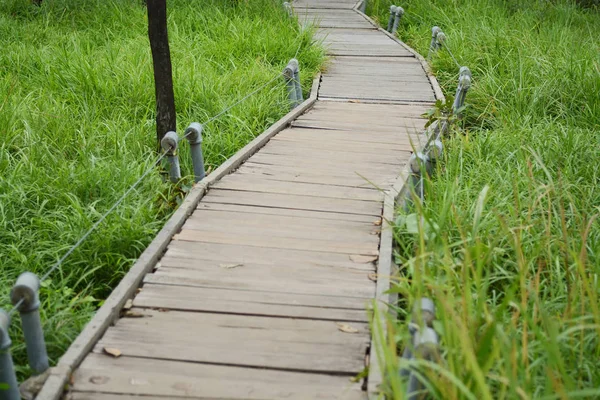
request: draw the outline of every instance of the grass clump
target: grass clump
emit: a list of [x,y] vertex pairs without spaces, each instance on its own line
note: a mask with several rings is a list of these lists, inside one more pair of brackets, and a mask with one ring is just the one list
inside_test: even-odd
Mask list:
[[[8,292],[21,272],[31,271],[42,275],[98,219],[155,160],[154,93],[151,56],[147,36],[146,11],[140,0],[44,0],[40,8],[32,5],[30,0],[0,0],[0,201],[0,289],[4,307],[8,308]],[[281,72],[291,57],[297,56],[303,71],[302,82],[306,92],[324,57],[321,49],[312,45],[312,31],[301,29],[295,21],[288,18],[282,6],[276,0],[257,0],[250,2],[169,0],[169,27],[179,133],[192,121],[204,122]],[[102,226],[44,283],[41,292],[43,322],[51,360],[56,361],[110,291],[149,242],[172,211],[177,190],[162,181],[158,173],[150,175]],[[289,110],[283,80],[279,80],[205,127],[203,147],[208,170],[216,167]],[[19,322],[12,322],[13,353],[22,376],[28,373]],[[181,157],[185,183],[189,184],[192,172],[186,145],[182,143]]]
[[[436,328],[440,335],[444,361],[438,366],[420,362],[433,399],[563,399],[600,397],[600,308],[599,304],[600,242],[598,181],[600,174],[600,95],[600,39],[596,33],[600,27],[599,12],[566,1],[408,0],[401,4],[406,11],[398,35],[423,55],[428,52],[432,26],[437,25],[447,34],[447,43],[460,64],[469,66],[473,72],[473,86],[467,97],[468,107],[461,128],[445,138],[445,156],[433,177],[426,182],[425,204],[416,204],[415,213],[422,218],[400,218],[395,230],[398,262],[403,266],[394,289],[402,297],[398,307],[400,322],[392,327],[392,348],[406,346],[409,336],[406,326],[409,307],[420,296],[431,296],[438,306]],[[430,62],[445,92],[454,95],[458,69],[448,52],[442,49]],[[387,388],[390,398],[405,398],[405,384],[398,376],[399,360],[395,351],[387,351]],[[390,1],[371,0],[369,13],[386,22]]]

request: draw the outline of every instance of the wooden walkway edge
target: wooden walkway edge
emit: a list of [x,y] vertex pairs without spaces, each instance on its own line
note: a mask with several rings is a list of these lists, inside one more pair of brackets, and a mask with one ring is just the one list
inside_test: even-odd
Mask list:
[[[381,379],[376,342],[371,344],[366,303],[376,297],[384,314],[391,299],[387,293],[393,268],[391,231],[387,225],[403,192],[409,155],[425,143],[420,115],[443,93],[422,57],[360,13],[354,0],[300,0],[294,4],[300,20],[315,20],[334,60],[326,71],[315,79],[309,98],[196,185],[58,363],[37,398],[42,400],[59,399],[69,384],[69,399],[118,400],[139,396],[147,398],[246,399],[364,399],[367,393],[348,379],[361,371],[366,360],[370,360],[368,394],[375,395]],[[116,348],[124,354],[117,359],[105,354],[105,348]],[[123,309],[132,298],[133,309]]]

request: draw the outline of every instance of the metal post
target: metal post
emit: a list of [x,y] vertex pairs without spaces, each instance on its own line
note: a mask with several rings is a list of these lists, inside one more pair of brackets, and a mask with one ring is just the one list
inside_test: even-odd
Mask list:
[[366,13],[366,9],[368,4],[368,0],[363,0],[360,6],[360,9],[359,9],[362,13]]
[[294,79],[296,94],[296,99],[297,105],[301,104],[304,100],[303,95],[300,78],[300,71],[299,64],[298,60],[294,58],[290,61],[294,64],[295,68],[294,73]]
[[0,397],[4,400],[20,400],[21,398],[12,358],[10,351],[10,347],[12,343],[8,334],[10,322],[10,316],[4,310],[0,310]]
[[398,6],[395,13],[393,26],[392,28],[392,32],[390,33],[394,34],[396,33],[402,16],[403,16],[404,12],[403,8],[399,6]]
[[193,122],[186,129],[184,135],[189,142],[194,174],[194,180],[196,183],[202,180],[206,176],[202,147],[202,131],[203,129],[201,124],[197,122]]
[[[295,80],[295,70],[297,67],[297,60],[293,59],[292,58],[285,68],[283,72],[284,79],[285,79],[288,92],[288,101],[289,99],[291,109],[295,108],[300,102],[298,101]],[[296,63],[293,62],[296,61]]]
[[436,26],[432,27],[432,37],[429,49],[428,58],[438,49],[437,44],[437,35],[441,32],[441,28],[437,27],[439,26]]
[[395,5],[391,5],[393,6],[390,6],[390,14],[387,27],[387,31],[391,33],[392,31],[393,24],[395,19],[396,11],[397,7]]
[[437,138],[431,142],[427,150],[427,155],[432,164],[436,164],[438,161],[443,155],[443,144],[439,138]]
[[45,342],[40,318],[39,309],[40,304],[39,295],[40,282],[38,276],[30,272],[24,272],[18,278],[16,283],[13,287],[10,294],[12,304],[16,307],[20,313],[27,352],[29,365],[36,375],[43,373],[49,368],[49,364]]
[[471,85],[471,80],[472,76],[471,72],[469,68],[464,66],[459,69],[459,81],[453,105],[453,111],[457,117],[460,117],[460,110],[464,105],[467,93]]
[[167,152],[167,156],[170,167],[169,173],[170,179],[172,183],[177,183],[181,178],[180,168],[177,151],[178,147],[178,141],[179,139],[177,133],[169,130],[161,140],[161,145],[163,150]]
[[[409,165],[411,170],[411,174],[410,183],[414,190],[423,203],[424,199],[424,174],[430,174],[432,169],[431,167],[431,163],[428,156],[423,153],[419,152],[417,153],[413,153],[409,161]],[[412,202],[411,192],[407,192],[407,208]]]
[[[409,330],[411,337],[411,342],[404,348],[403,358],[409,360],[417,358],[432,361],[439,358],[439,339],[437,334],[432,327],[435,316],[435,306],[432,300],[427,298],[422,298],[414,305]],[[421,392],[425,389],[414,372],[409,368],[402,368],[399,374],[403,377],[408,377],[407,399],[416,400],[422,397]]]
[[284,8],[286,11],[289,17],[292,17],[293,15],[293,10],[291,4],[288,2],[284,2],[283,4]]
[[446,40],[446,35],[442,32],[444,31],[440,31],[436,36],[436,50],[440,50],[443,46]]

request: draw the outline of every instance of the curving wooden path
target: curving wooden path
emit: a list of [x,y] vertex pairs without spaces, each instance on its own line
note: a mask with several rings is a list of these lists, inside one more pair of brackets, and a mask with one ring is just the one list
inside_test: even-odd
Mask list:
[[[413,149],[424,143],[422,115],[437,97],[422,62],[411,50],[380,30],[354,8],[356,0],[302,0],[293,4],[302,23],[315,23],[332,59],[307,101],[200,184],[138,262],[59,363],[38,399],[56,398],[66,380],[69,385],[68,398],[76,400],[122,400],[141,395],[146,399],[183,398],[206,399],[365,399],[365,382],[352,383],[350,378],[361,372],[369,359],[370,338],[368,310],[375,296],[383,301],[391,266],[391,236],[381,216],[389,217],[406,174],[405,167]],[[370,390],[375,386],[377,368],[372,366]]]

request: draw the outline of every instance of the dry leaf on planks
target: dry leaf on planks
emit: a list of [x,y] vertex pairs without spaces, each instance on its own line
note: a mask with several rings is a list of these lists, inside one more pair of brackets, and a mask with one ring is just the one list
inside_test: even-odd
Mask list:
[[225,269],[232,269],[245,266],[241,263],[236,263],[234,264],[219,264],[219,267]]
[[370,263],[376,261],[378,258],[378,256],[373,256],[355,255],[350,255],[350,260],[356,263]]
[[110,355],[116,358],[120,357],[122,354],[122,353],[119,349],[115,348],[104,347],[103,350],[106,354]]
[[338,330],[339,330],[346,333],[358,333],[359,331],[358,329],[347,324],[341,323],[336,323],[337,327],[338,325]]

